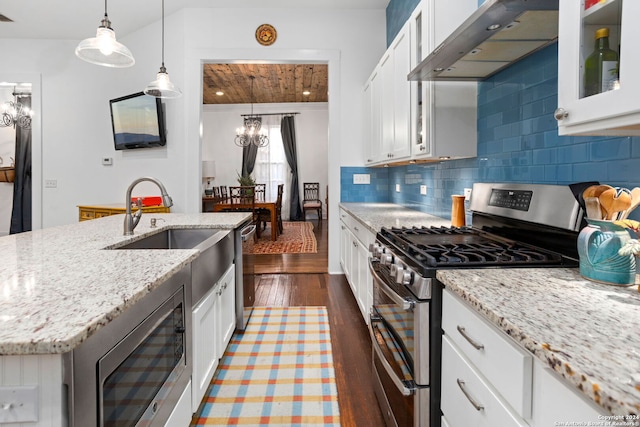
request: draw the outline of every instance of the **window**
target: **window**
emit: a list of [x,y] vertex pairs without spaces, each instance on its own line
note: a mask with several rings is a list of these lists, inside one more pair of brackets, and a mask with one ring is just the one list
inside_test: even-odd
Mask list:
[[277,196],[277,188],[279,184],[285,184],[285,190],[283,198],[283,218],[288,217],[288,213],[285,215],[285,211],[288,212],[288,204],[284,201],[288,199],[287,194],[287,189],[290,184],[290,169],[286,159],[280,128],[280,116],[263,116],[262,127],[268,131],[269,145],[258,149],[253,175],[257,183],[266,183],[266,200],[275,200]]

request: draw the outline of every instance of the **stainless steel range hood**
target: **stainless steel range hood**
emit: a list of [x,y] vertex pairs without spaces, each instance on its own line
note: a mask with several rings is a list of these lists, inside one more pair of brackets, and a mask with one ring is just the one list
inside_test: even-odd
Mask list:
[[408,75],[408,80],[413,81],[438,80],[455,81],[475,81],[485,79],[511,64],[536,51],[556,41],[558,36],[558,10],[559,0],[487,0],[479,8]]

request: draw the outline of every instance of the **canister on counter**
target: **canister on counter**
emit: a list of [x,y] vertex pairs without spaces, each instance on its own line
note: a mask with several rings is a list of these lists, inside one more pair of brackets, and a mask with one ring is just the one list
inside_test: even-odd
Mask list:
[[452,195],[452,204],[451,225],[454,227],[462,227],[466,225],[465,208],[464,204],[465,200],[465,195]]

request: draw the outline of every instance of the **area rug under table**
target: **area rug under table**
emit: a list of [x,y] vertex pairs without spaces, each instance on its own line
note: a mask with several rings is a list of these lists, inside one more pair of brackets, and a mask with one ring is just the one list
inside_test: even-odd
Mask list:
[[243,334],[235,334],[214,377],[198,414],[194,417],[192,426],[224,425],[259,426],[340,426],[340,421],[327,311],[325,307],[300,307],[278,308],[256,307]]
[[243,243],[243,252],[247,254],[282,254],[305,253],[317,253],[317,242],[313,230],[313,226],[311,222],[299,222],[283,222],[283,233],[279,235],[275,241],[271,241],[271,230],[269,226],[261,232],[261,237],[256,241],[250,239]]

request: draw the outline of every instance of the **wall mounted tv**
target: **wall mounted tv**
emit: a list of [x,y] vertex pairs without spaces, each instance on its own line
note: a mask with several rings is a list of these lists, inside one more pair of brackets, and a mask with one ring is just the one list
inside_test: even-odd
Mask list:
[[161,99],[140,92],[115,99],[110,100],[110,107],[115,150],[121,150],[163,146],[167,143]]

